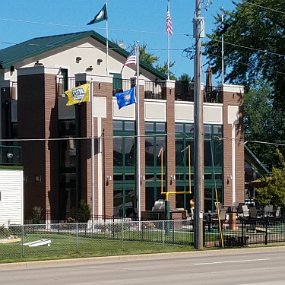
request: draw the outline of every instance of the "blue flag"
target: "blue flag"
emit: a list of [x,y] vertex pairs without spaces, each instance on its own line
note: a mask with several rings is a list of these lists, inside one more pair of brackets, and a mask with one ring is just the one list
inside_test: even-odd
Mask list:
[[136,103],[135,88],[136,87],[134,87],[130,89],[125,91],[116,93],[115,95],[117,99],[117,103],[120,110],[123,107],[130,105],[134,103]]

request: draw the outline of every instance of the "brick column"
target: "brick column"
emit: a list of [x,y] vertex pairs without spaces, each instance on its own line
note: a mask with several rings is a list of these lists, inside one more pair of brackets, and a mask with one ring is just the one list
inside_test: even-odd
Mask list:
[[[43,66],[29,68],[23,68],[18,70],[18,134],[19,138],[36,139],[58,138],[57,115],[56,75],[54,70],[48,70]],[[52,215],[45,218],[49,219],[58,216],[58,183],[59,179],[58,175],[59,171],[58,164],[58,142],[45,140],[37,141],[28,141],[22,143],[23,151],[24,176],[26,177],[24,196],[25,219],[30,218],[32,213],[32,207],[37,206],[43,208],[43,210]]]
[[[172,192],[176,191],[175,174],[176,174],[175,155],[175,81],[166,81],[166,117],[167,135],[166,139],[167,151],[167,173],[166,177],[167,185],[167,191]],[[169,195],[170,207],[172,209],[176,208],[176,195],[172,194]]]
[[[227,85],[223,85],[223,124],[224,148],[223,152],[224,168],[223,178],[224,186],[224,206],[230,206],[234,202],[236,203],[245,201],[244,200],[244,146],[241,140],[243,137],[242,120],[243,86]],[[233,161],[235,162],[233,166]]]

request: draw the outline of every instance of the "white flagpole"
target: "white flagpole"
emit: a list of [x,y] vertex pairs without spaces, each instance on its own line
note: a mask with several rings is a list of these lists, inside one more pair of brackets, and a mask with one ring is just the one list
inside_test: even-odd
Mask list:
[[168,66],[168,81],[170,78],[170,36],[168,33],[168,64],[167,62]]
[[[109,37],[108,28],[108,17],[107,15],[106,24],[106,75],[110,74],[109,73],[108,63],[109,61],[109,45],[108,41]],[[106,0],[105,5],[106,3],[106,8],[107,14],[108,16],[108,11],[107,0]]]
[[[222,40],[221,38],[222,46],[221,52],[222,64],[222,73],[221,75],[222,79],[221,77],[222,81],[222,86],[224,83],[224,35],[222,32]],[[222,7],[222,26],[223,28],[224,20],[224,11]]]
[[139,103],[140,105],[139,86],[139,46],[137,43],[135,48],[136,52],[136,72],[137,76],[136,81],[136,123],[137,153],[136,168],[136,172],[137,198],[137,203],[138,219],[140,222],[141,218],[141,173],[140,169],[141,165],[141,161],[140,156],[141,158],[140,151],[141,147],[140,146],[140,110]]
[[[168,52],[167,62],[168,70],[168,81],[170,78],[170,34],[171,33],[167,32],[168,38],[168,50],[167,48]],[[170,14],[170,0],[168,0],[168,11]]]
[[95,197],[94,172],[95,167],[94,166],[94,143],[94,127],[93,108],[93,89],[94,91],[93,82],[93,78],[91,78],[90,87],[90,91],[89,96],[90,94],[91,112],[91,199],[92,203],[91,207],[92,211],[92,223],[93,223],[95,215]]

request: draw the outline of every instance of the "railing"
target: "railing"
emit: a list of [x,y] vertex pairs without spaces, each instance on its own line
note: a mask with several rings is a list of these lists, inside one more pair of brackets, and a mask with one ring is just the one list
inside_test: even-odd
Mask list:
[[166,98],[166,86],[165,81],[146,81],[145,84],[145,99],[160,99],[165,100]]
[[[179,101],[183,101],[194,102],[194,84],[193,82],[183,81],[176,81],[175,86],[175,100]],[[204,90],[203,91],[203,98],[204,102],[213,103],[222,103],[223,101],[223,94],[220,88],[211,86],[209,87],[206,86]]]
[[[154,80],[156,81],[145,81],[144,90],[144,99],[155,99],[166,100],[166,81]],[[194,83],[186,81],[175,81],[175,101],[183,101],[194,102]],[[223,93],[219,88],[211,86],[212,87],[206,87],[203,91],[203,98],[204,102],[213,103],[223,103]],[[135,78],[126,79],[118,78],[113,78],[113,96],[118,92],[125,90],[127,90],[136,85],[136,81]],[[58,78],[57,83],[57,91],[58,95],[62,95],[66,88],[71,88],[75,87],[75,77],[71,77],[66,80],[62,78]]]
[[219,229],[218,223],[208,222],[204,223],[204,241],[205,247],[240,247],[254,245],[265,245],[277,243],[281,243],[285,242],[285,225],[283,220],[277,220],[273,218],[251,219],[247,219],[239,218],[234,224],[230,221],[222,222],[222,235]]
[[19,146],[8,146],[0,145],[0,165],[9,166],[21,166],[22,164],[22,148]]
[[[129,249],[139,244],[140,248],[149,246],[160,249],[171,246],[193,246],[194,242],[194,228],[192,220],[133,221],[129,219],[123,219],[119,220],[113,219],[100,219],[82,223],[53,223],[18,225],[9,225],[8,228],[0,227],[0,260],[19,257],[32,258],[44,257],[42,258],[74,256],[75,253],[81,256],[85,254],[95,256],[111,248],[113,252]],[[238,247],[254,245],[266,245],[285,242],[285,225],[283,221],[265,219],[258,221],[249,221],[241,220],[235,225],[227,222],[222,224],[222,237],[218,225],[212,222],[204,224],[204,246],[207,248],[220,247]]]

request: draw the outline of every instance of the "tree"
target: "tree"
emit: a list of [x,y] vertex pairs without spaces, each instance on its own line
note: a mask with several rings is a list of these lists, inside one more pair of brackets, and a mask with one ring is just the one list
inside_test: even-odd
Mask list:
[[[265,82],[267,90],[265,96],[261,98],[257,109],[252,105],[246,106],[247,103],[254,103],[253,101],[245,103],[245,117],[250,112],[247,118],[254,117],[256,121],[245,122],[246,126],[246,136],[250,135],[250,139],[254,139],[259,138],[269,142],[284,143],[285,133],[285,83],[284,79],[285,71],[285,66],[284,62],[285,54],[285,46],[284,42],[285,34],[285,2],[282,0],[243,0],[238,5],[237,3],[234,11],[224,11],[224,22],[221,15],[216,15],[216,28],[210,36],[209,42],[205,44],[205,52],[212,67],[213,73],[220,74],[222,69],[221,52],[221,37],[224,36],[224,63],[226,68],[225,81],[236,84],[243,84],[246,88],[246,92],[253,88],[255,93],[248,96],[255,100],[256,105],[258,102],[258,95],[264,96],[260,93],[260,82]],[[258,110],[270,120],[260,119],[258,115]],[[261,103],[264,106],[266,111],[261,110]]]
[[195,80],[191,79],[191,78],[188,74],[184,73],[177,79],[180,81],[185,81],[192,82]]
[[280,168],[273,167],[272,170],[272,175],[267,177],[263,177],[260,181],[267,185],[265,187],[257,189],[257,193],[256,200],[259,204],[264,206],[267,205],[281,206],[285,206],[285,162],[284,157],[278,149],[276,150],[277,154],[279,158],[281,164]]
[[225,79],[232,83],[244,84],[247,87],[254,85],[262,78],[272,85],[275,97],[274,99],[285,100],[279,97],[285,89],[285,83],[283,79],[285,72],[284,60],[285,50],[284,40],[285,32],[285,17],[283,12],[285,9],[285,2],[282,0],[261,0],[257,1],[247,0],[242,0],[240,4],[236,4],[236,9],[233,11],[225,11],[224,21],[222,23],[222,15],[215,16],[216,22],[216,28],[211,36],[209,35],[210,40],[205,47],[205,52],[209,59],[214,73],[221,73],[221,36],[224,35],[224,61],[227,71]]
[[91,214],[91,210],[89,205],[83,200],[80,201],[78,216],[77,219],[78,217],[78,222],[82,222],[84,223],[88,222],[88,221],[90,218]]
[[[166,61],[163,65],[161,65],[157,64],[155,67],[158,71],[164,74],[167,74],[168,72],[168,65]],[[169,73],[169,78],[172,80],[176,80],[176,77],[172,71],[171,73],[171,69]],[[174,66],[175,63],[174,62],[170,62],[169,66],[170,68]]]
[[143,61],[148,64],[153,66],[153,64],[157,62],[159,59],[159,57],[146,51],[147,47],[147,45],[145,44],[141,44],[143,45],[139,45],[140,59],[142,61]]
[[[166,75],[168,70],[168,65],[166,61],[163,65],[161,65],[156,62],[158,62],[160,58],[157,56],[147,51],[147,44],[141,44],[140,46],[139,44],[140,60],[150,65],[161,73]],[[170,71],[170,79],[175,80],[176,78],[174,74]],[[174,62],[170,62],[170,68],[174,66],[175,63]],[[131,48],[133,48],[134,44]]]
[[274,121],[272,105],[272,100],[270,100],[271,89],[265,83],[251,90],[245,94],[244,105],[244,124],[245,140],[249,142],[247,144],[254,153],[258,155],[259,160],[263,162],[270,170],[274,164],[275,167],[279,161],[278,157],[276,155],[275,147],[271,145],[267,144],[260,143],[256,143],[256,141],[265,142],[269,142],[274,143],[274,139],[273,135],[274,131]]

